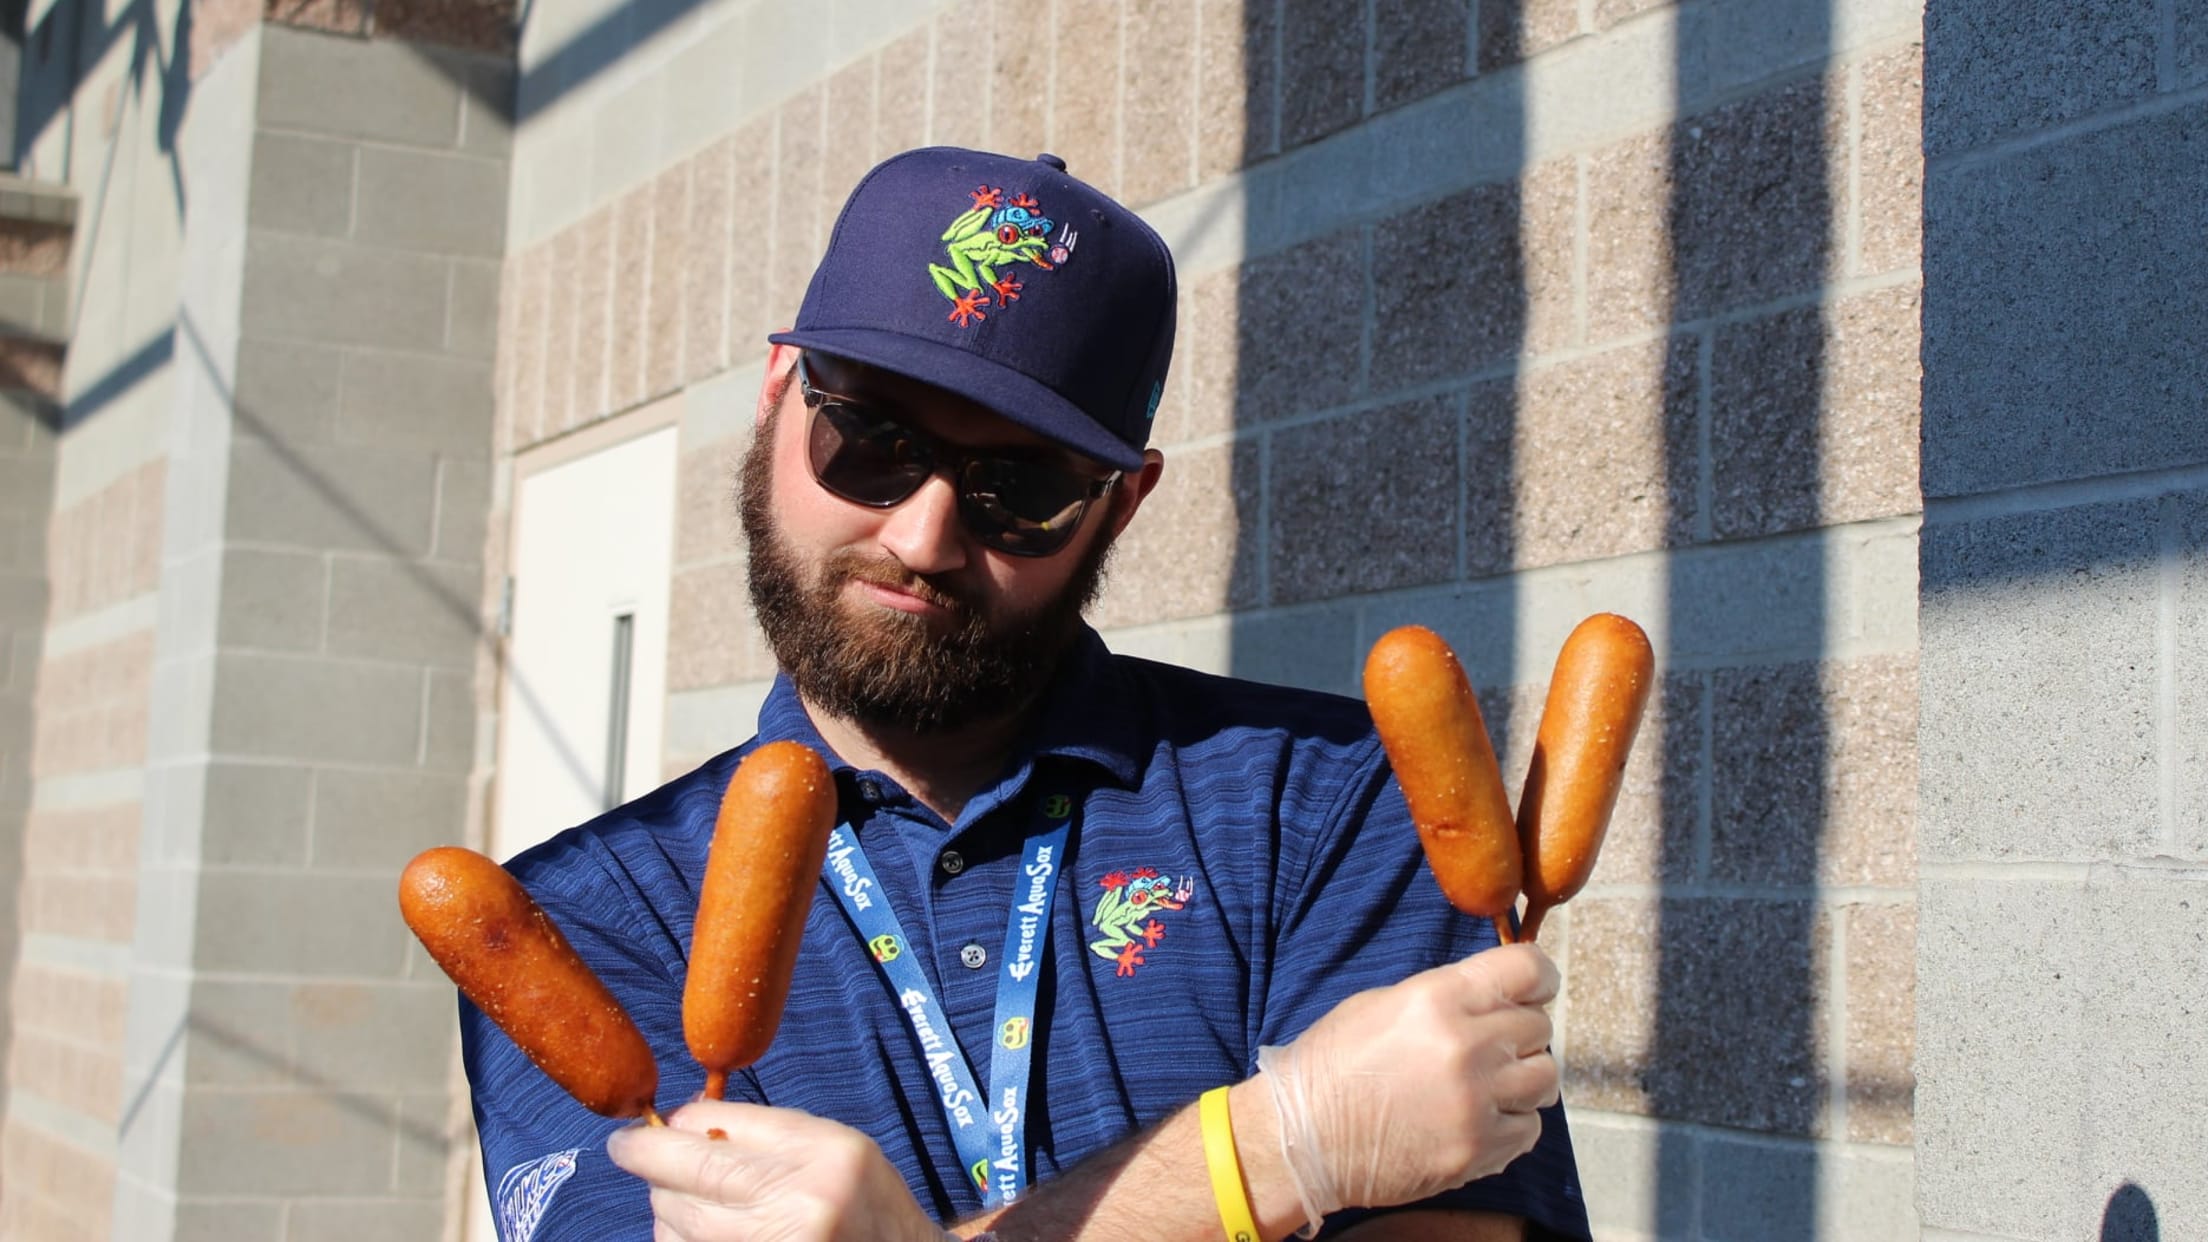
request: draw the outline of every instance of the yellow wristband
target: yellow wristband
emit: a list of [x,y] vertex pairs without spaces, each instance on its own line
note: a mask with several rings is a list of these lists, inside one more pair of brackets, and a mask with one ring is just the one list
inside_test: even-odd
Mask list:
[[1204,1151],[1215,1200],[1227,1242],[1259,1242],[1259,1235],[1249,1203],[1234,1142],[1228,1103],[1228,1087],[1222,1086],[1207,1091],[1200,1097],[1199,1113]]

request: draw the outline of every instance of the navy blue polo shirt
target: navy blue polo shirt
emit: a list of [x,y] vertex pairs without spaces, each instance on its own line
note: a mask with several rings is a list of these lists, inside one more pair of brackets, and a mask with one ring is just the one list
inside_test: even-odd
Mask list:
[[[721,794],[738,760],[761,741],[790,738],[819,748],[835,769],[841,813],[866,852],[980,1082],[987,1083],[999,963],[1025,836],[1042,826],[1041,802],[1065,794],[1079,807],[1051,911],[1036,1025],[1027,1130],[1030,1175],[1038,1183],[1187,1104],[1205,1089],[1251,1076],[1260,1045],[1287,1043],[1344,998],[1495,944],[1492,925],[1456,914],[1423,867],[1416,834],[1361,702],[1233,680],[1113,654],[1089,631],[1066,660],[1033,729],[1001,775],[949,825],[879,772],[855,770],[829,752],[785,678],[770,692],[755,739],[652,793],[524,853],[508,864],[635,1018],[660,1062],[663,1112],[697,1095],[704,1077],[683,1043],[680,1007],[697,894]],[[766,1056],[730,1080],[729,1098],[800,1109],[870,1134],[924,1206],[946,1221],[979,1211],[918,1043],[890,986],[825,884],[812,904],[782,1026]],[[460,1026],[489,1187],[504,1242],[650,1237],[646,1187],[606,1160],[603,1142],[617,1123],[584,1111],[463,1000]],[[1505,1171],[1435,1201],[1523,1215],[1561,1236],[1587,1238],[1588,1226],[1561,1108],[1547,1111],[1540,1145]]]

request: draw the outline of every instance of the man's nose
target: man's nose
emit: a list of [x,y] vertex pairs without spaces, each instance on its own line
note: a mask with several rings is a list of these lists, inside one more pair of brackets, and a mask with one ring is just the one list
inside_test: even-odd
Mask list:
[[929,574],[958,569],[967,562],[966,543],[955,490],[947,476],[940,471],[931,475],[913,495],[889,511],[881,531],[880,542],[910,573]]

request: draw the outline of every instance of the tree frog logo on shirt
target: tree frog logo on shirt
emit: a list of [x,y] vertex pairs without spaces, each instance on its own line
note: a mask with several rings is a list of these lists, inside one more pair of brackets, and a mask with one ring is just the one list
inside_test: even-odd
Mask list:
[[898,937],[893,934],[885,934],[868,941],[868,947],[877,962],[885,964],[901,956],[902,947]]
[[1169,878],[1148,867],[1140,867],[1131,872],[1113,871],[1098,881],[1105,891],[1092,914],[1092,924],[1104,934],[1089,945],[1093,952],[1116,964],[1116,977],[1130,977],[1146,962],[1145,952],[1156,947],[1167,931],[1155,916],[1166,911],[1182,909],[1192,898],[1195,886],[1194,877]]
[[947,318],[964,328],[989,317],[982,308],[992,304],[984,289],[995,293],[999,310],[1018,300],[1025,286],[1006,269],[1022,262],[1046,273],[1067,262],[1079,236],[1068,226],[1054,244],[1049,236],[1057,224],[1043,212],[1040,202],[1022,191],[1008,198],[1001,187],[982,185],[969,192],[974,206],[957,217],[939,238],[951,265],[930,262],[928,270],[940,292],[954,304]]

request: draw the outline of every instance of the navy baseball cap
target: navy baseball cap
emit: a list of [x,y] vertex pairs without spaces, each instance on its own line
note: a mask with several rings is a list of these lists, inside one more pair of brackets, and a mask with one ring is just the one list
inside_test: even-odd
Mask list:
[[1176,284],[1172,258],[1162,238],[1135,214],[1067,172],[1065,161],[1048,154],[1029,160],[940,146],[897,154],[866,174],[844,205],[792,329],[768,338],[890,371],[959,395],[1068,448],[1122,470],[1138,470],[1168,369],[1175,331]]

